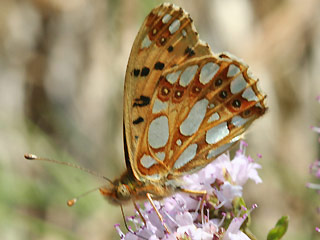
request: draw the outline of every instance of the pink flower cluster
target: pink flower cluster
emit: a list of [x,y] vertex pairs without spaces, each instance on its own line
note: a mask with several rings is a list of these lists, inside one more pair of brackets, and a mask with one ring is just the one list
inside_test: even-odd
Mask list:
[[251,240],[242,230],[241,227],[246,220],[248,215],[255,206],[248,210],[243,203],[238,212],[235,211],[235,200],[243,197],[242,196],[243,185],[250,179],[260,184],[262,181],[258,174],[257,169],[261,168],[260,164],[255,163],[251,157],[245,155],[245,149],[248,145],[241,140],[240,147],[232,161],[228,153],[222,155],[203,169],[196,173],[183,178],[181,187],[186,189],[195,190],[206,190],[207,194],[204,206],[201,209],[201,197],[184,193],[178,193],[159,202],[155,201],[156,206],[163,217],[164,221],[171,233],[166,233],[164,228],[155,211],[149,202],[144,202],[144,208],[140,210],[146,222],[146,226],[138,214],[134,216],[127,218],[127,222],[133,226],[133,230],[130,226],[130,231],[125,234],[121,231],[119,224],[114,225],[121,239],[130,240],[138,240],[142,239],[155,240],[161,239],[170,240],[182,239],[225,240]]

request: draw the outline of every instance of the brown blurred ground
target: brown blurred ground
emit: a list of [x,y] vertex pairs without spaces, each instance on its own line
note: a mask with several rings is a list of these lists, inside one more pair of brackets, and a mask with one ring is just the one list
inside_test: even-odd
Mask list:
[[[76,170],[44,163],[26,162],[23,158],[24,152],[33,152],[41,155],[77,163],[100,172],[111,178],[119,176],[124,169],[122,134],[122,105],[124,74],[133,41],[144,18],[150,10],[163,1],[133,0],[122,1],[108,0],[19,0],[1,0],[0,9],[0,239],[115,239],[113,225],[118,222],[122,223],[120,210],[106,202],[96,192],[83,199],[73,208],[67,208],[65,201],[101,184],[100,180]],[[285,239],[318,239],[313,227],[320,224],[320,219],[315,210],[320,198],[312,191],[305,188],[305,182],[312,180],[308,174],[308,165],[320,155],[318,136],[310,130],[309,125],[320,125],[320,105],[314,100],[320,93],[320,2],[316,0],[272,0],[268,1],[240,0],[220,1],[216,0],[184,1],[173,1],[191,14],[202,39],[208,42],[215,52],[227,51],[244,59],[249,65],[254,74],[260,78],[261,87],[268,95],[269,113],[249,130],[247,139],[252,157],[259,153],[264,156],[260,161],[263,167],[260,173],[265,183],[259,185],[249,184],[244,195],[248,203],[258,203],[259,207],[253,214],[253,231],[260,239],[264,239],[267,232],[281,215],[289,215],[291,220],[289,230]],[[133,211],[128,205],[127,212]]]

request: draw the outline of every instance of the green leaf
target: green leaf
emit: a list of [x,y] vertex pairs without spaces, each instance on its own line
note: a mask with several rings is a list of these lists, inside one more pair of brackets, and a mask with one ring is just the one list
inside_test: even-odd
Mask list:
[[289,217],[288,216],[284,216],[280,218],[273,229],[270,230],[267,237],[267,240],[279,240],[283,237],[287,230],[289,221]]
[[242,224],[242,229],[243,229],[249,226],[251,221],[250,211],[249,210],[245,210],[243,209],[247,209],[246,204],[243,198],[241,197],[236,197],[233,201],[233,209],[234,215],[238,216],[246,214],[248,214],[248,215],[243,225]]

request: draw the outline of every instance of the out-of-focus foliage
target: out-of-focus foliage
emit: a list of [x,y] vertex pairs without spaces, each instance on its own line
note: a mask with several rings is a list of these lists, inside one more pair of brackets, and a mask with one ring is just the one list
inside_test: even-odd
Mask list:
[[[132,43],[144,18],[150,10],[163,1],[137,0],[124,1],[106,0],[19,0],[2,0],[0,7],[0,239],[114,239],[117,235],[113,228],[113,223],[122,222],[120,209],[104,201],[97,192],[87,196],[71,209],[66,206],[65,201],[88,190],[103,184],[103,181],[78,170],[52,164],[26,161],[22,157],[25,152],[76,163],[97,171],[111,178],[119,176],[125,169],[122,139],[122,103],[124,75]],[[258,188],[252,184],[245,196],[251,196],[246,202],[257,203],[259,207],[252,214],[252,231],[259,239],[263,239],[281,215],[290,215],[290,225],[285,239],[316,239],[320,236],[313,230],[320,220],[314,209],[319,199],[316,193],[304,187],[309,178],[308,166],[320,153],[316,135],[308,127],[320,123],[320,109],[315,99],[320,93],[320,2],[316,0],[299,1],[295,0],[270,1],[238,0],[221,1],[217,0],[183,1],[171,1],[182,7],[191,14],[201,38],[209,43],[215,52],[227,51],[242,58],[250,66],[253,73],[260,78],[261,87],[268,95],[269,112],[250,129],[247,137],[252,155],[260,152],[263,156],[260,163],[263,167],[261,174],[264,181]],[[126,209],[127,216],[133,208],[129,205]]]
[[286,216],[284,216],[280,218],[276,224],[275,227],[270,230],[267,237],[267,240],[278,240],[282,239],[282,238],[285,234],[288,228],[289,220],[290,219]]

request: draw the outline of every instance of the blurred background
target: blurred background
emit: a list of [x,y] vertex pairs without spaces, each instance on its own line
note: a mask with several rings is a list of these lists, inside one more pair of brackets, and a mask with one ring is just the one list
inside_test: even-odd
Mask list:
[[[1,0],[0,7],[0,239],[119,239],[113,227],[115,223],[123,223],[119,207],[112,206],[101,197],[98,191],[87,196],[70,209],[66,204],[67,200],[101,185],[103,181],[78,170],[43,162],[24,161],[23,154],[29,151],[38,155],[75,163],[96,171],[110,178],[118,177],[125,170],[122,136],[123,86],[127,62],[133,41],[148,11],[164,1],[138,0],[123,1],[109,0]],[[290,219],[289,229],[285,239],[320,239],[314,229],[320,222],[316,209],[320,202],[320,198],[315,191],[306,188],[305,183],[316,180],[309,173],[309,164],[318,158],[320,154],[318,135],[310,129],[311,125],[320,125],[320,104],[315,100],[320,93],[320,0],[271,0],[267,1],[241,0],[212,0],[184,1],[171,1],[182,7],[191,14],[201,39],[209,43],[214,52],[228,51],[242,58],[250,66],[253,73],[260,78],[261,87],[268,96],[269,112],[252,126],[245,137],[249,144],[248,151],[255,159],[258,152],[264,156],[258,161],[263,167],[260,174],[264,181],[261,185],[247,184],[244,196],[248,205],[256,203],[260,206],[252,213],[252,232],[260,239],[265,239],[268,231],[281,215],[288,215]],[[125,209],[128,216],[133,212],[133,206],[129,206]]]

